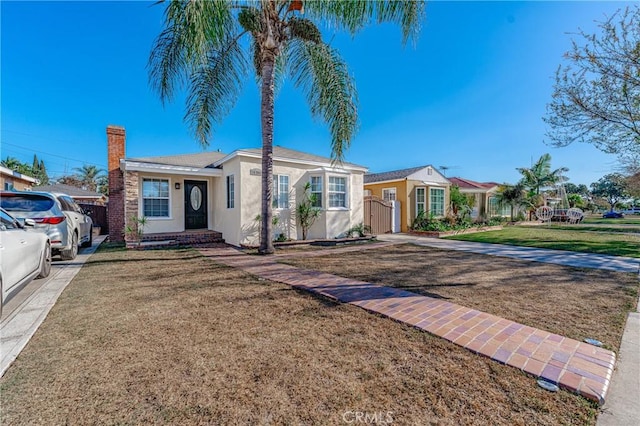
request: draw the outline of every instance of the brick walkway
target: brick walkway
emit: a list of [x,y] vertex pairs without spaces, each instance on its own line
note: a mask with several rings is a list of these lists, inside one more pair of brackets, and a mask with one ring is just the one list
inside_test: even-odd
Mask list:
[[[348,303],[424,330],[468,349],[552,382],[564,388],[602,404],[609,386],[615,363],[615,354],[611,351],[521,324],[483,312],[441,300],[397,289],[277,263],[277,257],[248,256],[232,248],[199,248],[202,254],[228,266],[239,268],[256,276],[310,291],[344,303]],[[331,251],[344,251],[339,248]]]

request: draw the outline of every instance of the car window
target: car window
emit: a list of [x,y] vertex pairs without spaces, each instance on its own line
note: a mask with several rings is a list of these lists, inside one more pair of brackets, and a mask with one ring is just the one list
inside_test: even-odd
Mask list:
[[0,229],[18,229],[19,227],[15,220],[10,216],[4,212],[0,210],[0,216],[2,227],[0,227]]
[[55,203],[53,199],[43,195],[33,194],[3,194],[0,198],[0,207],[1,207],[9,211],[27,211],[31,212],[51,210]]
[[63,211],[76,211],[73,200],[66,196],[60,196],[59,198],[62,208]]
[[64,210],[78,212],[78,213],[82,213],[82,211],[75,201],[75,200],[68,196],[62,196],[60,197],[61,201],[65,203],[66,207]]

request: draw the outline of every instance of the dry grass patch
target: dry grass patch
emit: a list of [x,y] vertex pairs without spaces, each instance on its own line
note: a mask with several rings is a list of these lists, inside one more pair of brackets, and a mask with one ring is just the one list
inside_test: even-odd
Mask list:
[[602,341],[607,348],[617,351],[628,312],[635,308],[638,292],[638,274],[569,267],[470,253],[451,251],[412,245],[399,245],[392,247],[318,257],[303,257],[285,261],[286,263],[374,283],[401,288],[427,296],[446,299],[451,302],[490,313],[531,326],[579,340],[589,337]]
[[343,424],[346,411],[391,412],[395,424],[593,424],[597,409],[589,401],[566,392],[551,394],[537,387],[533,379],[516,370],[475,355],[448,342],[352,306],[340,305],[219,265],[188,250],[140,252],[103,251],[94,254],[63,294],[28,346],[0,381],[3,424]]

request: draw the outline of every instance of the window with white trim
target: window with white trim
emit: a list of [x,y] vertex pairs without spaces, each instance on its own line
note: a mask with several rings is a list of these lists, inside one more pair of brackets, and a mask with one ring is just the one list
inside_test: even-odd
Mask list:
[[415,189],[416,207],[416,216],[420,214],[421,212],[425,212],[425,188],[423,187],[419,187]]
[[272,204],[273,208],[284,209],[289,209],[289,176],[285,175],[277,175],[273,174],[273,195]]
[[328,208],[347,208],[347,196],[346,177],[330,176],[328,178]]
[[228,175],[226,178],[226,188],[227,204],[227,208],[234,208],[235,202],[235,190],[234,175]]
[[444,216],[445,200],[445,190],[442,188],[430,188],[430,214],[433,214],[435,216]]
[[145,217],[153,218],[170,217],[169,212],[169,180],[165,179],[151,179],[143,178],[142,187],[143,215]]
[[393,188],[386,188],[382,190],[382,193],[384,201],[395,201],[396,199],[396,189],[395,187]]
[[318,208],[322,208],[323,202],[322,204],[323,194],[323,180],[322,176],[311,176],[310,181],[310,194],[312,201],[312,206]]

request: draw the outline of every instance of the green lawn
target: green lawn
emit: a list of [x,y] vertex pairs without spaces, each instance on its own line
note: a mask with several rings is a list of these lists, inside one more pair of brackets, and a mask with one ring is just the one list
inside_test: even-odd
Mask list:
[[482,232],[452,236],[447,238],[457,240],[504,244],[574,251],[633,257],[640,258],[640,238],[637,234],[617,232],[616,233],[588,232],[573,230],[559,229],[552,227],[542,226],[524,227],[512,226],[499,231]]
[[547,229],[562,230],[584,232],[591,232],[636,233],[640,233],[640,223],[636,226],[629,224],[610,224],[612,225],[604,224],[577,224],[571,225],[554,223],[549,225],[543,225],[543,227]]
[[636,225],[640,226],[640,215],[626,215],[625,218],[609,219],[603,219],[601,215],[589,215],[584,218],[583,223],[588,224],[627,224]]

